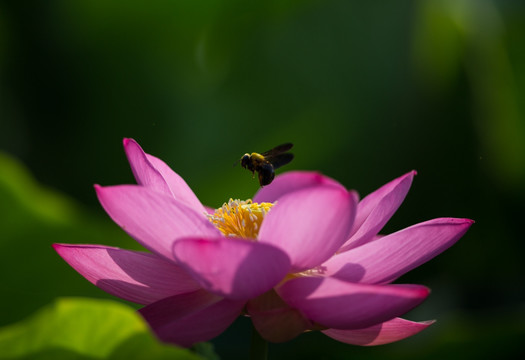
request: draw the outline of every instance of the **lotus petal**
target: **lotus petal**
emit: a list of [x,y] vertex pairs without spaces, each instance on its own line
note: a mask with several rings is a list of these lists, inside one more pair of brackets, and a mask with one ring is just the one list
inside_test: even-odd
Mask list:
[[160,340],[186,347],[190,346],[195,343],[210,340],[224,331],[240,314],[245,302],[224,299],[203,290],[199,290],[195,292],[173,296],[153,303],[139,310],[139,313],[143,316]]
[[289,193],[306,188],[311,187],[331,185],[344,189],[344,186],[332,179],[317,172],[299,171],[292,171],[276,176],[276,177],[271,184],[260,188],[253,198],[253,202],[275,202],[281,197]]
[[200,289],[199,285],[180,267],[154,254],[120,249],[112,247],[92,245],[81,245],[53,244],[54,248],[63,259],[89,281],[105,291],[123,299],[141,304],[148,304],[170,296],[194,291]]
[[111,218],[131,236],[145,247],[150,250],[169,259],[173,259],[172,252],[172,244],[178,238],[190,236],[217,236],[221,233],[207,219],[204,214],[200,214],[186,205],[170,197],[156,191],[138,185],[124,185],[104,187],[96,185],[95,188],[100,202]]
[[356,217],[350,239],[347,241],[339,251],[345,251],[363,244],[372,240],[389,220],[402,203],[411,186],[413,178],[416,174],[414,170],[402,176],[393,180],[367,196],[359,202]]
[[319,186],[296,191],[282,197],[266,216],[262,224],[259,234],[259,241],[271,244],[281,248],[290,256],[292,263],[292,272],[298,272],[315,267],[330,258],[345,241],[352,226],[357,200],[357,194],[338,187],[330,186]]
[[371,346],[387,344],[401,340],[414,335],[425,329],[434,323],[436,321],[430,321],[416,322],[410,321],[400,318],[394,318],[394,319],[364,329],[348,330],[329,329],[322,331],[324,334],[338,341],[349,344],[364,346]]
[[290,269],[290,261],[287,255],[281,250],[272,245],[230,237],[218,237],[213,239],[193,238],[181,239],[174,243],[173,250],[174,256],[177,260],[197,281],[202,287],[213,293],[230,299],[245,300],[256,297],[271,289],[281,281]]
[[348,281],[374,284],[390,282],[405,273],[419,266],[447,249],[463,236],[470,227],[474,221],[467,219],[445,218],[440,218],[417,224],[356,248],[336,255],[322,265],[325,276],[331,276]]
[[429,289],[419,285],[373,285],[352,283],[329,277],[298,277],[287,282],[277,289],[277,293],[291,306],[298,309],[311,320],[327,328],[346,329],[359,329],[369,327],[402,315],[421,303],[429,295]]

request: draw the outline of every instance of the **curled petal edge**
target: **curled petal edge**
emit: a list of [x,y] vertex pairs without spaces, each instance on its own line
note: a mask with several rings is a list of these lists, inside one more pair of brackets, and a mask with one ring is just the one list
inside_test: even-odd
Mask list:
[[338,341],[349,344],[363,346],[374,346],[386,344],[402,340],[423,331],[435,322],[434,320],[419,322],[415,322],[399,318],[394,319],[363,329],[349,330],[329,329],[321,331],[326,335]]

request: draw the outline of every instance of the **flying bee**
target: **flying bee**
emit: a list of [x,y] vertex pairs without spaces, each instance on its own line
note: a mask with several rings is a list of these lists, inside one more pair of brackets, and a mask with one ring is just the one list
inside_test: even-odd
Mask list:
[[291,162],[294,157],[294,154],[286,152],[293,147],[293,143],[285,143],[263,153],[245,153],[240,160],[241,166],[250,171],[251,171],[254,176],[257,171],[260,185],[262,186],[269,185],[273,180],[275,176],[275,169],[276,169]]

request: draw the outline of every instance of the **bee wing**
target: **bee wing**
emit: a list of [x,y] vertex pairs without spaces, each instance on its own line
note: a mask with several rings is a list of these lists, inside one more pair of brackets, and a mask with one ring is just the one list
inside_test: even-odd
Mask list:
[[294,156],[292,153],[286,153],[282,154],[278,154],[275,156],[268,156],[266,159],[273,165],[274,169],[276,169],[287,164],[293,160]]
[[279,154],[283,153],[289,150],[293,147],[293,144],[291,143],[286,143],[278,146],[261,154],[264,157],[270,157],[275,156]]

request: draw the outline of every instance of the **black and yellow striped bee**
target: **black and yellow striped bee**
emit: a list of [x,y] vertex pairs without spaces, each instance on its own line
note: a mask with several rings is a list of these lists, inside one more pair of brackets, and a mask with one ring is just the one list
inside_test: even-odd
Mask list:
[[287,152],[293,147],[293,143],[285,143],[263,153],[245,153],[240,160],[241,166],[250,171],[251,171],[254,176],[257,171],[259,182],[261,187],[270,184],[273,180],[275,176],[275,169],[276,169],[291,162],[294,157],[292,153]]

